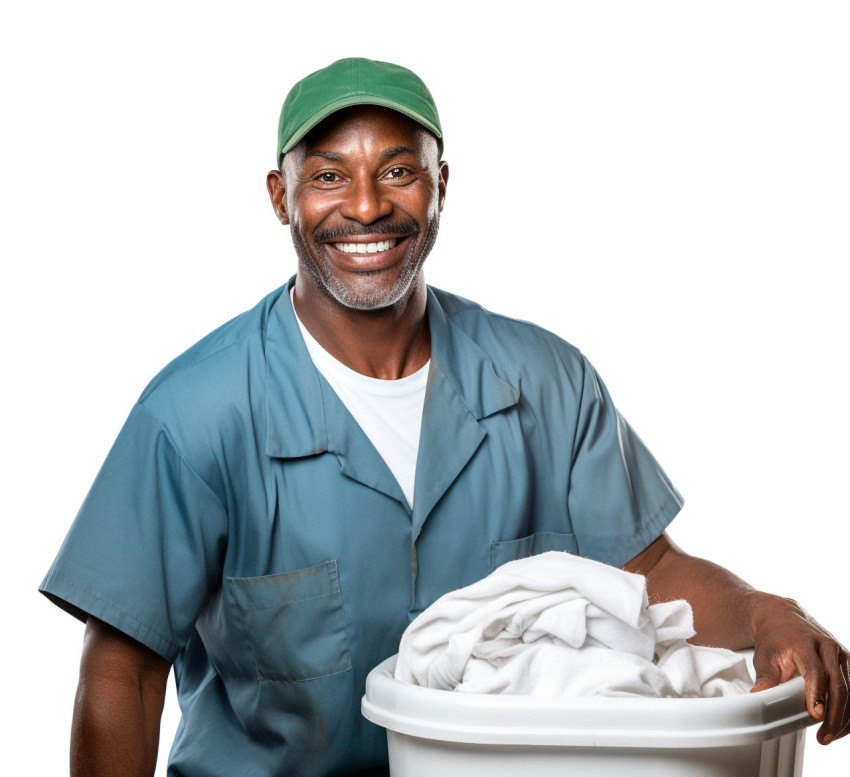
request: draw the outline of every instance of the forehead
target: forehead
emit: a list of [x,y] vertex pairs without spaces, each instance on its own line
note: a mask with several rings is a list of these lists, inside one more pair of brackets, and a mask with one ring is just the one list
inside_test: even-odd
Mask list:
[[436,137],[421,125],[401,113],[379,106],[364,105],[347,108],[334,113],[310,131],[300,143],[284,156],[284,161],[302,162],[316,154],[337,154],[344,157],[354,155],[379,155],[391,148],[407,149],[426,164],[432,161],[436,162],[438,157]]

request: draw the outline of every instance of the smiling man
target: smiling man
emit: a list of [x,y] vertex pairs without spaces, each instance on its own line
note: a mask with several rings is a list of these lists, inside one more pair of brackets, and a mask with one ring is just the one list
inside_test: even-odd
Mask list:
[[[440,160],[437,137],[419,123],[390,108],[372,105],[343,108],[313,129],[283,157],[281,169],[270,172],[266,181],[279,221],[289,225],[299,264],[294,289],[295,309],[306,328],[335,358],[360,373],[383,379],[397,379],[425,365],[430,355],[426,310],[427,291],[421,269],[435,241],[448,180],[448,165]],[[370,334],[365,341],[357,332],[365,324]]]
[[[371,106],[344,109],[330,127],[320,126],[283,158],[283,172],[273,171],[268,176],[269,190],[281,222],[289,224],[303,274],[295,283],[298,296],[308,295],[308,285],[323,288],[341,307],[358,310],[382,310],[404,301],[420,283],[422,266],[435,240],[444,199],[448,167],[440,161],[435,137],[405,116],[389,109]],[[418,297],[424,301],[424,288],[419,288]]]
[[404,67],[350,58],[310,75],[292,89],[282,109],[276,169],[268,174],[267,186],[277,218],[290,230],[298,259],[297,275],[249,311],[215,331],[164,369],[140,396],[41,588],[48,597],[87,623],[72,733],[72,775],[152,775],[165,687],[173,665],[183,717],[168,762],[172,777],[387,774],[385,732],[361,718],[359,707],[367,671],[397,650],[400,636],[412,619],[445,592],[471,584],[507,561],[551,550],[570,552],[646,574],[650,596],[690,600],[700,643],[735,648],[756,645],[757,689],[804,673],[809,712],[823,722],[818,736],[825,744],[848,731],[846,650],[793,602],[754,590],[724,569],[681,552],[664,532],[682,505],[678,493],[614,407],[597,373],[578,350],[543,329],[487,312],[473,303],[426,286],[422,267],[436,238],[448,180],[437,110],[425,85]]

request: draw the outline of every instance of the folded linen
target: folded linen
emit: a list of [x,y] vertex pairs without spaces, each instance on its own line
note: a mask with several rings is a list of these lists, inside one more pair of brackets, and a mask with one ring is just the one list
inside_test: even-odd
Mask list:
[[444,595],[415,619],[402,636],[395,673],[396,679],[422,686],[463,692],[541,695],[573,695],[695,697],[730,695],[748,692],[753,683],[743,657],[729,650],[691,645],[686,640],[694,635],[691,606],[683,600],[648,605],[645,577],[559,551],[553,551],[504,564],[487,577],[470,586]]

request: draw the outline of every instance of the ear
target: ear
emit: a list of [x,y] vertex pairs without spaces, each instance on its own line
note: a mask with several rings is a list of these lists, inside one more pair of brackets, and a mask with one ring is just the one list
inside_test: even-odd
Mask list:
[[289,225],[289,220],[286,210],[285,184],[282,173],[278,170],[271,170],[267,176],[267,188],[275,214],[282,225]]
[[438,185],[439,195],[439,210],[442,212],[445,200],[447,184],[449,176],[449,168],[447,162],[441,161],[439,164],[439,181]]

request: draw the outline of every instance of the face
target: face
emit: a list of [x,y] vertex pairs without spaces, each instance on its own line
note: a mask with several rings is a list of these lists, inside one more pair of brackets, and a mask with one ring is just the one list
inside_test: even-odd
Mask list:
[[280,221],[289,224],[299,263],[299,280],[304,280],[309,290],[320,292],[346,308],[357,310],[379,310],[402,304],[422,286],[422,266],[436,238],[448,174],[447,166],[439,161],[436,139],[426,129],[396,111],[364,105],[335,113],[310,133],[305,140],[285,155],[281,172],[273,171],[268,176],[269,191]]

